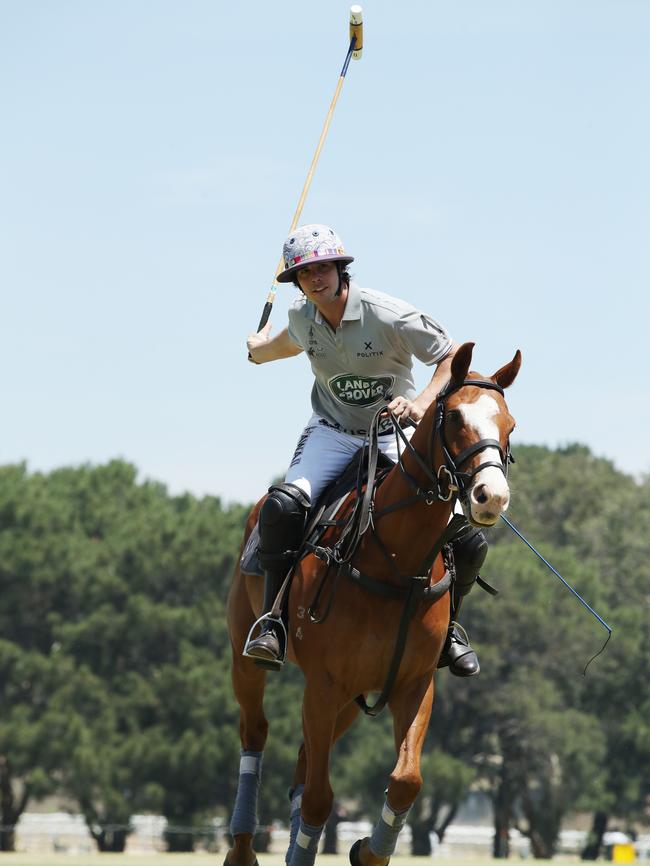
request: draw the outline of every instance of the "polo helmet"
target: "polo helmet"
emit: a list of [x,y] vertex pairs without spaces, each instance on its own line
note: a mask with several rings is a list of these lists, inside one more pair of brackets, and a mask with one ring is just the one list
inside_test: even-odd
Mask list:
[[296,273],[302,268],[315,262],[338,261],[348,265],[355,258],[346,254],[342,241],[334,230],[324,225],[318,224],[311,224],[297,228],[286,240],[283,247],[284,269],[277,277],[277,282],[284,283],[293,281]]

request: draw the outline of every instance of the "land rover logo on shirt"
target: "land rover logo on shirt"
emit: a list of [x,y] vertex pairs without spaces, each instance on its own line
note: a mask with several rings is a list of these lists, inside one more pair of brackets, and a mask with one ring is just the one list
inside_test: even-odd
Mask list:
[[392,389],[394,382],[394,376],[373,377],[361,376],[350,374],[343,374],[329,380],[328,384],[332,394],[337,400],[345,405],[351,405],[359,407],[366,407],[380,402]]

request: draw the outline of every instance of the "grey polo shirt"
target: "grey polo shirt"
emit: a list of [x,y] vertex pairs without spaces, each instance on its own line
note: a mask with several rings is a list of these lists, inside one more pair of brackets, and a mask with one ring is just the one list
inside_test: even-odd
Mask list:
[[376,409],[385,404],[386,394],[414,399],[416,393],[412,370],[413,356],[428,365],[437,364],[450,350],[452,343],[450,336],[440,324],[408,303],[383,293],[359,287],[352,281],[341,325],[335,332],[321,316],[314,304],[303,297],[295,301],[289,310],[288,332],[291,339],[307,353],[315,378],[312,394],[312,409],[338,429],[357,435],[366,433]]

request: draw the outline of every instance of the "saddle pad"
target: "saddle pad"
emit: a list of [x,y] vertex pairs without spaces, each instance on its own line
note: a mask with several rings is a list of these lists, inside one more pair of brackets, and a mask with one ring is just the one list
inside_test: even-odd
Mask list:
[[242,574],[263,577],[263,571],[260,566],[258,558],[259,538],[259,533],[258,524],[255,525],[245,545],[240,561],[240,570]]

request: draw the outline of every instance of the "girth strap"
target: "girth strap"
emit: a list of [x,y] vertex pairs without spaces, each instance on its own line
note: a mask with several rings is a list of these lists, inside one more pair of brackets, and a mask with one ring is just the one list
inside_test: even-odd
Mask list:
[[[361,572],[349,563],[343,563],[340,568],[341,575],[348,578],[355,584],[377,595],[396,600],[402,600],[408,597],[410,590],[410,584],[406,586],[399,586],[381,581]],[[435,602],[449,590],[451,585],[451,575],[447,571],[442,579],[435,584],[425,587],[421,594],[422,599],[428,604]],[[410,581],[428,579],[429,574],[410,577]]]

